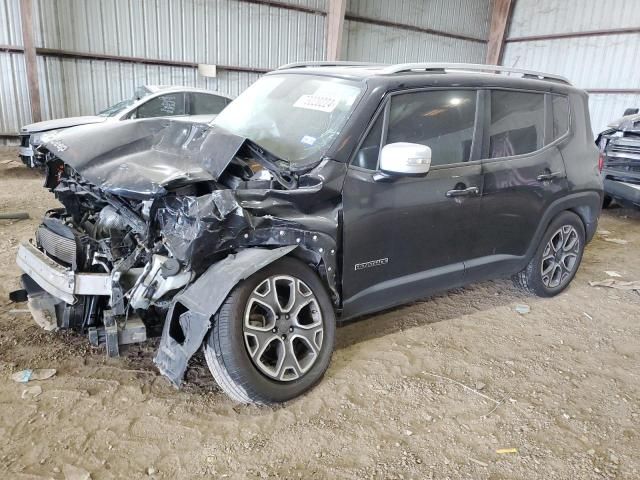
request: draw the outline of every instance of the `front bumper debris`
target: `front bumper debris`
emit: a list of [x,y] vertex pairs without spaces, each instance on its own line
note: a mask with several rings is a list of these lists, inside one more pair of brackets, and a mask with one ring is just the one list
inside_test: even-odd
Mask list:
[[76,300],[75,295],[91,295],[110,296],[112,292],[110,275],[98,273],[75,273],[69,268],[61,265],[27,242],[23,242],[19,248],[16,261],[19,267],[44,290],[55,297],[59,298],[69,304],[74,304]]

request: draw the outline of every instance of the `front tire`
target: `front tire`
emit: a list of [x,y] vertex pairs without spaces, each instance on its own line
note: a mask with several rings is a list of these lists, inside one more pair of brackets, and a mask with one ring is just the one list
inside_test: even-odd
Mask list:
[[231,292],[215,316],[212,328],[204,347],[205,359],[214,378],[223,391],[234,400],[241,403],[270,404],[287,401],[301,395],[319,382],[329,365],[334,346],[336,322],[333,307],[326,290],[316,273],[303,263],[293,258],[286,257],[277,261],[238,284]]
[[551,297],[560,293],[567,287],[574,277],[581,262],[585,245],[585,233],[584,226],[580,218],[574,212],[564,211],[557,216],[550,224],[542,238],[539,246],[529,264],[520,272],[513,277],[514,283],[523,290],[541,297]]

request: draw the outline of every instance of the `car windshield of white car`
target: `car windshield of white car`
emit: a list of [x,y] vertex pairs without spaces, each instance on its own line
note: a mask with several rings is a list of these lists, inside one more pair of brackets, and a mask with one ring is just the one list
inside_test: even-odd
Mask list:
[[134,103],[130,98],[129,100],[125,100],[117,103],[98,113],[97,116],[112,117],[116,115],[123,110]]

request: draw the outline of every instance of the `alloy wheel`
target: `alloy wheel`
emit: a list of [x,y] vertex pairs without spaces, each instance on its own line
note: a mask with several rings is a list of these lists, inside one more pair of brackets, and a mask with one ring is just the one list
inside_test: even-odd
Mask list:
[[243,322],[243,331],[246,349],[252,361],[260,372],[272,379],[285,382],[295,380],[305,374],[317,360],[322,344],[324,331],[323,318],[317,299],[309,287],[300,279],[285,275],[277,275],[265,279],[251,293],[246,305]]
[[556,288],[566,283],[570,278],[576,267],[580,250],[580,238],[575,228],[570,225],[564,225],[553,234],[545,247],[542,257],[541,268],[541,275],[543,284],[548,288]]

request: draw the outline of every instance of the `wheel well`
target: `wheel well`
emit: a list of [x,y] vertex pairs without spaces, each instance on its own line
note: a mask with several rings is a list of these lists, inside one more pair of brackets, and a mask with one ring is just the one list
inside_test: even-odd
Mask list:
[[581,220],[583,224],[585,231],[585,236],[588,243],[593,237],[595,233],[597,225],[598,217],[600,212],[598,211],[596,212],[591,206],[587,205],[582,205],[568,209],[568,211],[576,214]]
[[286,256],[298,259],[310,267],[318,276],[327,289],[334,306],[339,307],[341,304],[341,298],[338,286],[330,281],[327,275],[327,266],[324,262],[322,256],[315,252],[302,246],[299,246],[287,254]]

